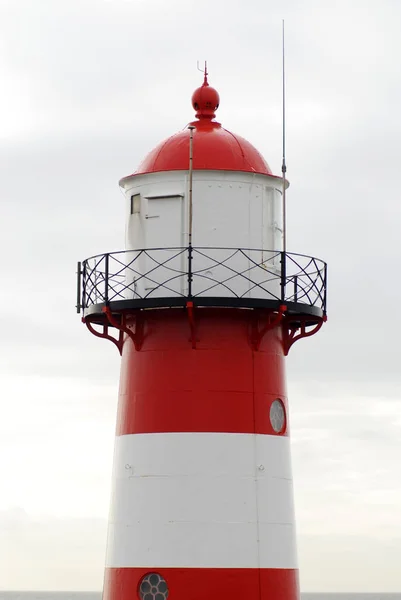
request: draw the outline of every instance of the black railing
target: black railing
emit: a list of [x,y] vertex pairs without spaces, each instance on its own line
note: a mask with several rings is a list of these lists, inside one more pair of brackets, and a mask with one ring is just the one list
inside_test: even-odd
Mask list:
[[291,312],[312,314],[318,316],[326,315],[327,264],[319,259],[298,254],[258,249],[193,247],[186,247],[131,250],[97,255],[78,264],[77,310],[89,314],[98,313],[106,304],[116,309],[177,306],[184,305],[189,299],[199,306],[234,306],[248,308],[285,304]]

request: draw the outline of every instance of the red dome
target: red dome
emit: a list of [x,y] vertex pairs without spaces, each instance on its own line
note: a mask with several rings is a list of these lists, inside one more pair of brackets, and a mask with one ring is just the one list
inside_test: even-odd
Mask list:
[[[193,142],[193,170],[220,170],[250,172],[272,176],[272,171],[262,156],[247,140],[230,132],[221,126],[218,122],[212,121],[219,104],[219,96],[216,90],[208,85],[206,76],[202,86],[195,91],[192,97],[193,106],[197,111],[198,120],[191,123],[194,127]],[[162,142],[148,154],[133,174],[127,177],[148,173],[179,170],[189,170],[189,149],[190,131],[188,127]]]

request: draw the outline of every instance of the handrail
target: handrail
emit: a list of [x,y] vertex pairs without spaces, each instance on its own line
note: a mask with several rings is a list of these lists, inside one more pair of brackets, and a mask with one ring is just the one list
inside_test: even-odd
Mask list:
[[133,300],[146,302],[155,298],[193,300],[198,302],[211,297],[228,299],[233,298],[238,306],[248,306],[253,302],[274,301],[312,307],[326,314],[327,276],[327,264],[322,260],[306,255],[275,250],[223,247],[194,247],[190,245],[185,247],[157,248],[120,251],[95,255],[85,260],[79,265],[77,297],[81,299],[76,309],[86,310],[96,305],[108,305],[117,301]]

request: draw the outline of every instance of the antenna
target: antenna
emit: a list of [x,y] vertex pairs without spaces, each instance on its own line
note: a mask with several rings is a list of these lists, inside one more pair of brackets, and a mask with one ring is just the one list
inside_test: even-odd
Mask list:
[[285,29],[284,18],[282,21],[282,195],[283,207],[282,211],[283,225],[283,251],[286,252],[287,243],[286,220],[286,169],[287,171],[286,162],[286,136],[285,119],[286,115],[285,94]]
[[197,64],[197,69],[204,74],[204,83],[207,84],[207,79],[208,75],[207,68],[207,62],[205,59],[204,68],[205,69],[200,68],[199,63],[200,62],[198,59]]

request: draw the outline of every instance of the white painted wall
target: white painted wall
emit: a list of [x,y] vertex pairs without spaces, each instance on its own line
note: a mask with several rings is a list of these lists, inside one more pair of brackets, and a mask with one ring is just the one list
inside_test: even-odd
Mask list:
[[[215,264],[233,255],[229,250],[207,251],[209,258],[203,257],[196,252],[194,256],[194,294],[203,291],[204,295],[219,296],[231,296],[233,291],[240,295],[246,293],[247,297],[268,297],[270,293],[279,296],[280,290],[278,276],[280,265],[279,257],[272,261],[273,251],[282,251],[282,183],[280,179],[252,173],[223,171],[193,171],[193,231],[192,242],[194,247],[256,249],[251,254],[251,261],[240,255],[228,261],[225,268]],[[126,179],[122,183],[126,198],[126,250],[179,247],[188,245],[188,171],[172,171],[141,175]],[[186,293],[186,277],[178,277],[178,272],[186,267],[182,256],[169,261],[165,267],[154,270],[148,280],[139,280],[137,289],[140,294],[149,293],[160,296],[169,296],[173,293]],[[147,272],[157,262],[163,262],[177,253],[156,251],[138,261],[141,272]],[[140,212],[131,215],[131,197],[135,195],[140,195]],[[262,284],[269,292],[256,287],[247,292],[251,286],[247,280],[248,275],[253,282]],[[153,291],[157,284],[171,278],[166,288]],[[265,261],[265,268],[252,268],[253,261],[258,264]],[[230,268],[244,273],[244,277],[235,277]],[[216,286],[215,281],[227,283]]]
[[221,433],[149,433],[119,436],[116,440],[107,554],[107,567],[155,567],[270,568],[297,569],[292,481],[289,438],[285,436]]

